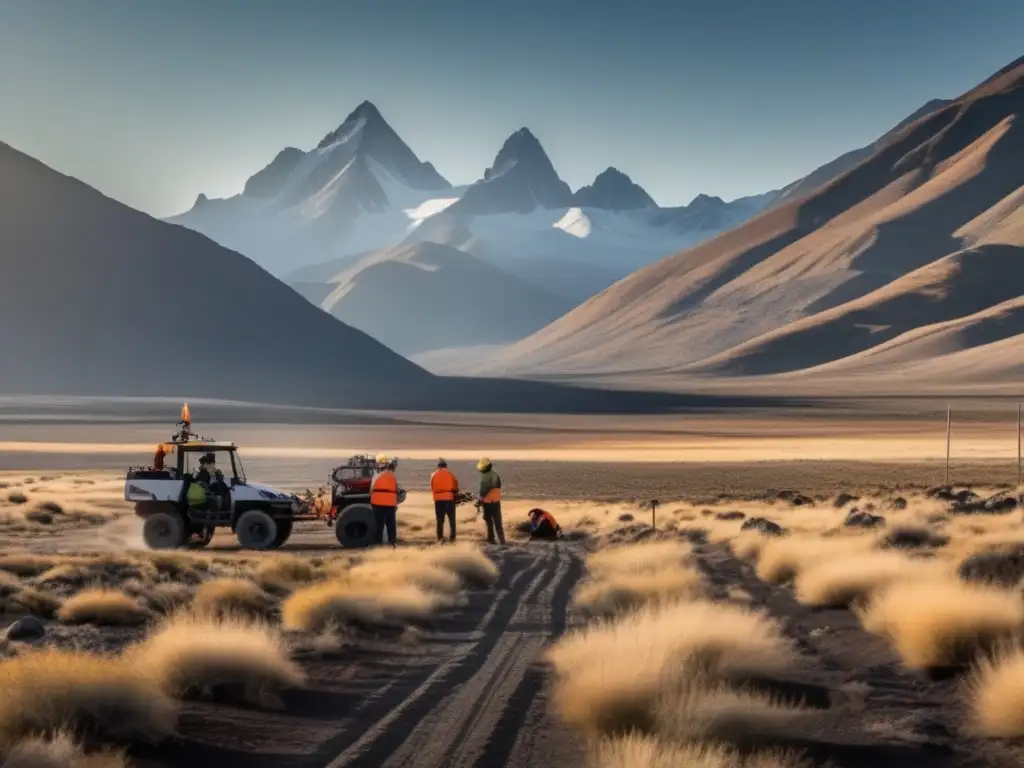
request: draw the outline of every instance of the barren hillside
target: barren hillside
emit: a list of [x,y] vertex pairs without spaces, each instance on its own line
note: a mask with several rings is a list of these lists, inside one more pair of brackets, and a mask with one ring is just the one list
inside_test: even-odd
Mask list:
[[334,274],[322,281],[293,283],[293,287],[333,316],[367,333],[405,356],[431,350],[472,345],[506,343],[522,338],[567,312],[572,303],[503,271],[477,257],[451,246],[421,241],[408,246],[386,249],[368,255],[351,264],[339,263]]
[[[541,376],[654,378],[665,373],[686,378],[754,376],[800,372],[812,377],[840,362],[848,374],[874,358],[908,373],[933,371],[938,346],[910,339],[942,337],[941,351],[950,366],[961,351],[1002,340],[1006,366],[986,365],[984,376],[1013,376],[1017,368],[1005,351],[1024,346],[1011,338],[1024,330],[1007,306],[1022,294],[1024,246],[1024,58],[957,99],[892,132],[870,156],[811,195],[777,207],[712,240],[633,274],[536,334],[504,350],[489,371]],[[986,331],[967,333],[966,328],[984,327]]]

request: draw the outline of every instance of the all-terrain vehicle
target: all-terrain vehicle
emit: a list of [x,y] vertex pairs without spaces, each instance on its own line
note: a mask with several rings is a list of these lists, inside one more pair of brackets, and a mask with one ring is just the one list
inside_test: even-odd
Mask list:
[[[294,521],[307,518],[305,504],[295,495],[247,480],[236,445],[206,439],[192,434],[187,405],[183,409],[179,430],[171,440],[158,446],[153,467],[129,467],[125,483],[125,500],[134,503],[136,514],[144,520],[143,535],[146,545],[154,549],[207,546],[217,527],[231,527],[243,548],[261,550],[278,548],[290,537]],[[223,486],[219,488],[203,486],[204,494],[189,493],[191,485],[198,485],[197,476],[200,458],[212,454],[223,476]],[[163,456],[175,456],[173,466],[164,467]],[[196,501],[196,495],[205,498],[201,503]]]
[[[334,468],[329,476],[326,490],[329,500],[322,513],[328,526],[333,526],[339,544],[346,548],[364,548],[380,542],[383,532],[378,529],[370,502],[370,488],[377,465],[376,458],[368,455],[356,455],[349,458],[346,463]],[[400,488],[398,494],[398,505],[406,500],[406,490]]]

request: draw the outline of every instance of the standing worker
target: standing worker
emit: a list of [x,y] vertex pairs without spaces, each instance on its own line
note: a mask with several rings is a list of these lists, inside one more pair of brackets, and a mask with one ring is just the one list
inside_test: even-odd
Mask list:
[[502,522],[501,501],[501,491],[502,483],[500,475],[494,470],[490,459],[483,457],[477,464],[477,469],[481,474],[479,492],[479,503],[482,507],[484,520],[487,526],[487,541],[492,544],[499,542],[505,545],[505,539]]
[[440,458],[437,463],[437,469],[431,474],[430,485],[435,508],[437,540],[440,544],[443,540],[444,524],[445,516],[448,520],[450,532],[449,542],[455,543],[456,537],[455,496],[459,491],[458,481],[452,472],[448,470],[445,458]]
[[394,472],[397,462],[386,455],[377,455],[377,471],[371,480],[370,493],[370,501],[373,511],[377,528],[378,543],[381,543],[380,536],[386,527],[389,542],[393,548],[396,546],[397,528],[398,483]]

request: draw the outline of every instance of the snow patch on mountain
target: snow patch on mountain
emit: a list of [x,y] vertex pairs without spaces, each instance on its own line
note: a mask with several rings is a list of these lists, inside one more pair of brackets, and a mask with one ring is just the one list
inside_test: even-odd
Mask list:
[[555,222],[552,226],[576,237],[581,238],[586,238],[591,234],[592,228],[591,221],[583,211],[579,208],[570,208],[561,219]]

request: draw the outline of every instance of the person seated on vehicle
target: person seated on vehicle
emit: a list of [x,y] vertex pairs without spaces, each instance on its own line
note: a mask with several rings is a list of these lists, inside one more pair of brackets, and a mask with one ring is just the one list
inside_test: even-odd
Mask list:
[[561,529],[553,515],[543,509],[535,508],[528,513],[530,520],[531,527],[530,536],[531,540],[535,539],[544,540],[557,540],[561,535]]
[[216,496],[221,509],[227,509],[230,505],[230,490],[225,482],[223,473],[216,466],[214,453],[207,453],[199,461],[200,467],[196,477],[197,481],[204,486],[208,491]]
[[187,473],[184,476],[183,498],[188,507],[201,510],[206,509],[208,503],[207,490],[206,486],[198,481],[191,474]]

